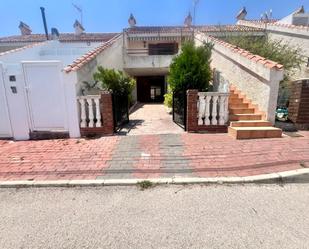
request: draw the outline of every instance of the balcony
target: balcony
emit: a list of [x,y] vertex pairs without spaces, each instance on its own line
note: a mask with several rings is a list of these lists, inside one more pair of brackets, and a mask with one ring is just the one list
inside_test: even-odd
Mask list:
[[149,49],[127,49],[124,55],[124,68],[129,74],[136,75],[141,75],[148,74],[155,75],[166,74],[174,56],[174,54],[149,55],[150,53]]

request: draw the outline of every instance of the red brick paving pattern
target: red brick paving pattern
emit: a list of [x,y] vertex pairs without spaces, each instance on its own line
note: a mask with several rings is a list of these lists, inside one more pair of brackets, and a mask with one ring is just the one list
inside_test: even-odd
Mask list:
[[55,140],[33,141],[7,142],[2,141],[0,144],[0,180],[24,180],[29,179],[42,180],[65,179],[94,179],[107,165],[107,161],[111,159],[112,153],[120,137],[105,137],[103,138],[90,140],[78,139]]
[[[262,174],[289,170],[301,168],[300,162],[304,161],[306,166],[309,166],[309,132],[302,132],[303,137],[297,138],[286,137],[278,139],[235,140],[225,134],[181,134],[183,157],[188,159],[188,163],[195,175],[203,177],[226,176],[241,176]],[[104,171],[109,165],[120,141],[125,137],[117,136],[89,140],[79,139],[10,142],[12,141],[0,141],[0,180],[26,180],[30,179],[39,180],[74,179],[94,179],[98,176],[102,176]],[[164,154],[159,145],[160,141],[158,135],[146,135],[144,136],[137,136],[141,155],[140,160],[135,160],[134,169],[150,169],[152,173],[144,173],[132,172],[132,177],[162,177],[160,166],[164,163]]]
[[161,173],[160,174],[161,156],[159,146],[160,139],[159,136],[153,135],[147,135],[143,136],[139,136],[139,144],[141,151],[141,156],[139,160],[135,166],[136,169],[145,170],[149,169],[158,171],[155,173],[138,173],[140,172],[133,173],[133,176],[137,178],[156,178],[160,177]]
[[191,165],[200,177],[231,176],[243,176],[263,174],[291,170],[301,168],[300,161],[309,161],[309,132],[303,132],[304,137],[300,138],[295,138],[287,137],[276,139],[235,140],[232,138],[223,134],[219,135],[208,135],[202,136],[199,134],[187,134],[182,136],[185,148],[184,156],[190,158]]

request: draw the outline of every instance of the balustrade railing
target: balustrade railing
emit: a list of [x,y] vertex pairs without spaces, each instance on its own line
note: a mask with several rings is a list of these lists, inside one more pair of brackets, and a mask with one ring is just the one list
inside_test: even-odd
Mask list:
[[198,125],[225,125],[228,121],[229,114],[228,111],[228,99],[229,93],[211,92],[199,92],[198,95],[198,103],[197,101],[198,109]]
[[100,108],[100,100],[101,96],[99,95],[89,95],[87,96],[78,96],[77,98],[80,108],[80,127],[83,128],[87,128],[102,127],[101,113]]

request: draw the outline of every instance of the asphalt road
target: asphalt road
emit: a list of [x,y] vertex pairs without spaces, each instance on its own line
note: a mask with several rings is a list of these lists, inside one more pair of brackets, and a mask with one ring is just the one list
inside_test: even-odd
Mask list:
[[220,186],[162,186],[142,191],[135,187],[70,188],[28,189],[0,189],[0,249],[33,248],[126,248],[142,249],[155,248],[221,248],[281,248],[309,248],[309,185],[274,185]]

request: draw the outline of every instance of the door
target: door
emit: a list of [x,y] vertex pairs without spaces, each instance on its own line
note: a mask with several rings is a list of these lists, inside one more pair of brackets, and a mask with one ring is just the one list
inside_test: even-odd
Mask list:
[[65,98],[63,82],[62,83],[61,67],[59,62],[38,62],[36,63],[24,63],[23,66],[25,78],[26,89],[29,109],[29,113],[31,128],[32,131],[48,131],[67,130],[66,123]]
[[137,77],[137,100],[140,102],[163,102],[164,98],[165,90],[165,77],[163,76],[144,76],[142,77]]
[[12,132],[10,120],[9,115],[8,105],[7,103],[6,92],[4,82],[3,71],[1,63],[0,66],[0,138],[6,138],[13,137]]

